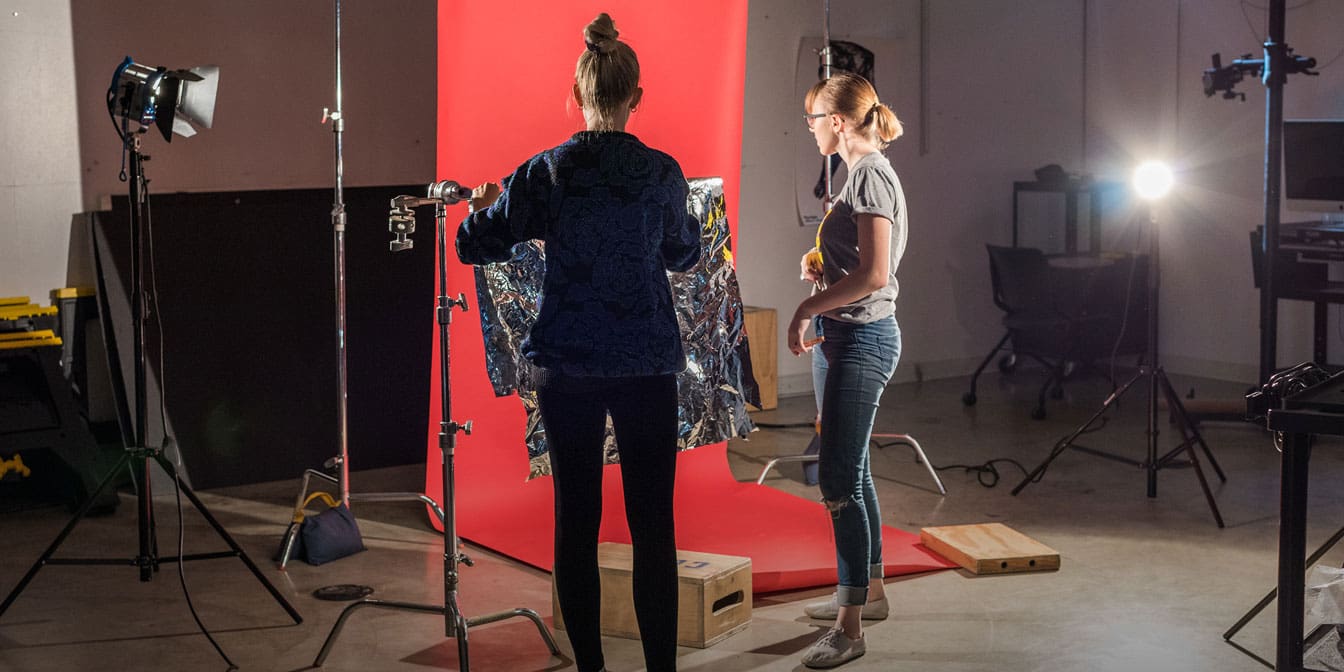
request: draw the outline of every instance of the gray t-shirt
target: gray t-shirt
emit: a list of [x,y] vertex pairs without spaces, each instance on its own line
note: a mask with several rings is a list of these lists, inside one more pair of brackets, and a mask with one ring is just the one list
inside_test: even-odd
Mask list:
[[870,323],[894,314],[894,302],[898,293],[897,268],[906,246],[908,226],[905,199],[897,176],[888,159],[880,152],[873,152],[862,157],[849,167],[849,176],[819,228],[818,237],[823,263],[823,286],[830,286],[859,265],[858,234],[858,214],[870,214],[885,218],[892,223],[888,280],[886,286],[845,306],[823,313],[827,317],[841,321],[859,324]]

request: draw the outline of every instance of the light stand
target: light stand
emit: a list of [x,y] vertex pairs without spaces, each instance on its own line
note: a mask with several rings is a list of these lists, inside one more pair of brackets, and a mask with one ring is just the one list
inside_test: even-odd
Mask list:
[[[824,0],[823,5],[824,12],[823,25],[823,44],[820,54],[821,67],[824,81],[832,76],[833,54],[830,41],[830,0]],[[823,171],[825,178],[825,197],[823,203],[823,219],[830,208],[834,197],[833,176],[834,169],[831,156],[823,156]],[[806,111],[811,114],[811,109]]]
[[450,385],[450,326],[453,307],[467,311],[466,297],[461,294],[455,299],[448,296],[446,277],[446,207],[469,197],[470,191],[452,181],[430,184],[427,198],[400,196],[393,200],[390,227],[395,236],[390,246],[393,251],[410,249],[413,242],[406,237],[415,230],[412,208],[433,204],[436,208],[438,267],[438,293],[436,305],[436,319],[439,328],[441,411],[439,441],[442,457],[443,500],[447,513],[443,518],[444,532],[444,602],[441,606],[372,599],[364,599],[349,605],[342,611],[313,663],[314,667],[322,667],[346,621],[355,610],[366,606],[440,615],[444,617],[445,636],[457,639],[460,672],[469,671],[468,628],[516,617],[527,618],[534,623],[552,655],[559,655],[560,651],[539,615],[534,610],[519,608],[468,618],[463,615],[457,603],[458,564],[474,565],[472,561],[461,551],[455,528],[454,500],[454,454],[457,432],[471,433],[471,421],[461,424],[451,420]]
[[[305,470],[295,505],[295,514],[301,513],[313,477],[335,485],[341,501],[349,505],[351,501],[420,501],[429,506],[440,520],[444,520],[444,512],[438,503],[426,494],[410,492],[351,493],[349,482],[346,313],[345,252],[346,213],[343,198],[343,142],[344,118],[342,108],[341,27],[341,0],[334,0],[335,18],[335,110],[324,109],[322,122],[331,121],[334,138],[335,160],[335,191],[331,217],[334,240],[334,278],[336,301],[336,318],[338,393],[337,399],[338,453],[324,462],[324,467],[335,471],[335,476],[313,469]],[[278,561],[280,569],[285,570],[298,540],[299,525],[290,524],[282,540]]]
[[1224,68],[1218,53],[1212,56],[1212,68],[1203,72],[1204,93],[1208,97],[1220,91],[1225,99],[1246,98],[1232,90],[1245,74],[1260,76],[1267,90],[1265,135],[1264,234],[1261,238],[1260,333],[1259,382],[1266,383],[1277,368],[1277,300],[1275,275],[1273,269],[1279,245],[1280,205],[1283,121],[1283,87],[1289,74],[1319,75],[1309,69],[1316,66],[1315,58],[1293,55],[1285,41],[1286,23],[1286,0],[1270,0],[1267,41],[1263,44],[1263,59],[1251,59],[1249,53]]
[[[182,562],[230,557],[238,557],[297,625],[303,618],[269,581],[187,485],[182,483],[172,462],[164,456],[162,447],[147,447],[146,366],[144,348],[144,330],[145,318],[143,272],[143,232],[147,202],[146,182],[143,171],[143,156],[140,151],[142,128],[134,132],[120,131],[129,162],[128,180],[131,234],[131,307],[133,328],[134,420],[132,428],[122,427],[124,450],[121,457],[56,537],[0,605],[0,616],[6,611],[44,565],[129,565],[138,567],[141,582],[150,582],[162,562]],[[138,552],[133,559],[95,558],[56,558],[52,556],[122,469],[132,463],[137,480]],[[159,465],[174,481],[179,489],[231,550],[224,552],[162,556],[158,554],[149,465],[151,460]],[[100,260],[98,264],[99,294],[103,301],[102,319],[105,333],[111,333],[111,320],[107,305]],[[118,367],[114,366],[115,396],[122,399],[125,394]],[[114,76],[114,88],[109,93],[109,110],[117,101],[112,94],[120,92]],[[141,88],[132,84],[126,97],[140,96]],[[174,109],[161,110],[157,114],[171,120]],[[108,338],[109,352],[115,357],[115,340]],[[118,71],[118,76],[128,68],[129,58]],[[121,413],[123,425],[130,419],[128,413]],[[155,114],[151,105],[148,120],[153,121]],[[164,70],[144,69],[162,75]]]
[[[1110,394],[1099,409],[1083,424],[1055,445],[1048,457],[1030,473],[1010,493],[1015,496],[1027,486],[1041,477],[1050,464],[1066,450],[1070,448],[1144,469],[1147,476],[1147,497],[1157,497],[1157,471],[1168,467],[1189,465],[1193,467],[1218,528],[1225,526],[1202,469],[1194,445],[1202,449],[1221,481],[1225,482],[1226,478],[1162,368],[1158,352],[1158,300],[1160,281],[1159,234],[1151,202],[1148,207],[1149,255],[1147,281],[1148,318],[1147,331],[1147,345],[1142,363],[1130,379]],[[1140,379],[1144,379],[1148,388],[1147,419],[1147,455],[1143,461],[1076,444],[1074,440],[1088,431]],[[1170,187],[1170,171],[1164,167],[1150,169],[1148,164],[1143,164],[1136,173],[1136,185],[1141,195],[1150,201],[1163,196]],[[1159,455],[1158,438],[1158,393],[1165,397],[1172,416],[1184,440],[1169,452]],[[1147,171],[1165,169],[1165,188],[1145,192]],[[1176,461],[1183,452],[1186,460]]]

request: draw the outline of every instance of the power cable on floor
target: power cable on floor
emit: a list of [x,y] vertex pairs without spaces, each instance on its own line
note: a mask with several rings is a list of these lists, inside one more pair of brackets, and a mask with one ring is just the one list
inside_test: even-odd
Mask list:
[[[954,464],[939,466],[930,460],[929,464],[936,471],[942,471],[960,469],[968,473],[975,473],[978,481],[983,487],[990,488],[995,487],[1001,479],[1001,475],[994,463],[1004,462],[1014,465],[1026,475],[1028,473],[1024,466],[1012,458],[996,458],[979,465],[959,464]],[[908,444],[899,440],[886,443],[872,442],[879,449]]]
[[[207,639],[218,654],[228,666],[227,672],[238,670],[238,666],[230,659],[199,617],[189,591],[185,575],[184,543],[185,535],[184,510],[181,494],[182,487],[180,476],[183,466],[180,450],[176,450],[176,443],[169,434],[166,422],[166,369],[164,365],[165,340],[160,308],[155,263],[152,213],[149,203],[148,180],[143,185],[144,210],[148,243],[148,260],[154,316],[159,338],[158,346],[159,372],[159,410],[163,444],[160,450],[165,453],[171,448],[175,449],[173,460],[175,465],[173,473],[178,522],[177,566],[180,585],[189,610],[199,630]],[[142,487],[150,486],[146,482]]]
[[[1011,458],[993,458],[979,465],[961,464],[938,465],[930,460],[929,463],[935,471],[942,471],[958,469],[963,470],[967,473],[975,473],[978,482],[984,487],[993,489],[1003,477],[995,463],[1006,463],[1015,466],[1027,477],[1030,473],[1020,462]],[[909,445],[899,440],[886,443],[872,442],[880,449],[900,445]],[[1098,431],[1106,425],[1108,418],[1102,416],[1100,426],[1082,431],[1079,436]],[[1044,475],[1043,470],[1032,482],[1039,482]]]
[[[993,488],[1000,482],[1002,475],[995,463],[1006,463],[1015,466],[1027,477],[1030,473],[1020,462],[1011,458],[994,458],[978,465],[962,464],[937,465],[930,460],[929,463],[935,471],[945,471],[958,469],[975,474],[978,482],[984,487]],[[755,422],[758,428],[773,429],[812,428],[816,426],[814,422],[775,423]],[[1105,427],[1110,418],[1104,415],[1099,418],[1100,422],[1096,427],[1085,429],[1077,434],[1080,436],[1099,431]],[[880,449],[907,444],[900,440],[883,443],[873,440],[872,444]],[[1039,482],[1045,475],[1044,469],[1032,482]],[[1059,441],[1053,445],[1058,446]]]

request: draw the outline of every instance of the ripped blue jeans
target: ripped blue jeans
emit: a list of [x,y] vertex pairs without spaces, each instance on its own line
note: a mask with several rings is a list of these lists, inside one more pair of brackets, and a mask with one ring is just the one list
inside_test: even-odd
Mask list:
[[821,403],[819,482],[823,499],[832,516],[836,546],[838,578],[837,598],[840,605],[861,605],[866,602],[870,576],[881,576],[881,516],[871,474],[869,443],[880,398],[897,365],[901,349],[900,331],[894,316],[867,324],[857,325],[822,317],[819,321],[826,340],[820,346],[824,360],[825,378]]

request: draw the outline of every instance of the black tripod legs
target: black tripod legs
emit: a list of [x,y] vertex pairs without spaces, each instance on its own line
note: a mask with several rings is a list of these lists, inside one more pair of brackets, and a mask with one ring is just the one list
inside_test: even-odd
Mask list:
[[1038,480],[1053,461],[1069,448],[1074,447],[1074,441],[1085,432],[1114,405],[1127,390],[1144,375],[1142,369],[1123,385],[1109,395],[1101,407],[1083,424],[1077,428],[1069,435],[1056,444],[1046,459],[1042,462],[1019,483],[1010,493],[1015,496],[1029,484]]
[[1167,459],[1184,450],[1195,473],[1218,528],[1224,528],[1225,525],[1201,466],[1195,446],[1199,446],[1208,458],[1221,482],[1226,482],[1226,477],[1194,424],[1190,419],[1180,399],[1163,370],[1158,369],[1155,374],[1158,378],[1176,423],[1182,434],[1183,442],[1170,454],[1149,467],[1150,473],[1155,474],[1156,470],[1162,467]]
[[[257,566],[203,504],[191,488],[178,479],[174,466],[161,453],[155,453],[154,458],[163,469],[174,479],[183,495],[187,498],[217,534],[231,549],[232,554],[211,554],[215,557],[233,555],[242,561],[247,568],[272,597],[287,613],[296,625],[304,619],[265,576]],[[182,557],[181,560],[196,559],[192,557]]]
[[1211,451],[1199,432],[1197,425],[1190,417],[1183,403],[1164,372],[1160,372],[1162,384],[1172,412],[1172,419],[1182,431],[1183,439],[1187,442],[1192,442],[1200,447],[1222,483],[1226,481],[1226,477]]
[[[1015,496],[1028,485],[1040,479],[1049,465],[1070,447],[1095,455],[1141,468],[1146,471],[1149,497],[1156,497],[1156,475],[1159,470],[1172,465],[1175,458],[1184,453],[1194,471],[1217,526],[1222,529],[1225,525],[1201,465],[1196,446],[1204,453],[1220,480],[1226,482],[1226,477],[1186,410],[1177,393],[1161,368],[1141,367],[1138,372],[1110,395],[1096,412],[1083,424],[1055,445],[1047,458],[1024,478],[1010,493]],[[1136,461],[1123,456],[1075,444],[1078,437],[1088,430],[1141,378],[1146,379],[1149,387],[1148,414],[1147,458],[1143,461]],[[1163,455],[1157,454],[1157,394],[1164,395],[1183,440],[1177,447]]]
[[459,659],[459,671],[465,672],[469,671],[468,632],[470,628],[517,617],[527,618],[533,622],[552,655],[560,655],[560,650],[538,614],[534,610],[518,608],[470,618],[464,617],[457,604],[455,595],[450,594],[445,605],[441,606],[368,599],[351,604],[342,611],[314,662],[312,667],[322,667],[346,621],[355,610],[366,606],[385,609],[409,611],[445,616],[453,624],[445,634],[456,639]]
[[[233,557],[240,559],[273,598],[287,613],[296,625],[302,622],[302,617],[265,576],[187,485],[181,483],[171,462],[158,452],[127,450],[94,491],[39,558],[0,605],[0,615],[4,614],[42,567],[48,565],[128,565],[140,568],[141,581],[148,581],[162,561],[178,562]],[[153,532],[154,524],[152,502],[145,495],[147,483],[140,484],[143,501],[138,511],[140,529],[140,552],[135,558],[123,559],[99,558],[52,558],[56,551],[86,514],[102,491],[108,487],[118,472],[132,460],[155,460],[178,484],[181,491],[231,550],[227,552],[221,552],[162,557],[158,555],[156,537]],[[141,468],[142,478],[148,478],[148,468]]]
[[[8,595],[0,606],[0,617],[4,614],[42,567],[48,564],[61,564],[60,560],[53,560],[52,557],[59,547],[92,507],[100,494],[107,488],[118,473],[130,461],[131,453],[126,452],[102,480],[43,553]],[[137,564],[137,560],[133,559],[128,561],[109,560],[98,564]]]

